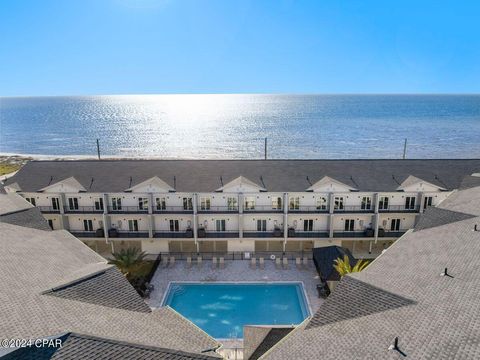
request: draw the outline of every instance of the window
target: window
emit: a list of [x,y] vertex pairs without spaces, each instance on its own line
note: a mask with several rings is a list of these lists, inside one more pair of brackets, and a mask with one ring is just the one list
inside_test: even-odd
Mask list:
[[48,224],[51,229],[54,230],[53,220],[51,219],[46,220],[48,221]]
[[254,210],[255,208],[255,197],[245,197],[245,210]]
[[391,219],[390,230],[393,231],[399,231],[400,229],[400,219]]
[[35,198],[31,197],[27,198],[24,199],[27,201],[34,206],[36,206],[36,203]]
[[210,210],[211,204],[211,199],[208,197],[201,197],[200,200],[200,209],[203,210]]
[[327,208],[327,198],[325,197],[318,197],[316,200],[316,209],[319,210],[326,210]]
[[178,232],[179,230],[179,220],[169,220],[170,230],[170,231],[174,232]]
[[335,197],[334,200],[334,209],[337,210],[343,210],[344,208],[344,198],[342,197]]
[[222,232],[226,231],[226,221],[223,219],[219,220],[216,220],[216,231],[218,232]]
[[257,222],[257,231],[262,232],[267,231],[267,221],[264,219],[258,219]]
[[166,198],[164,197],[160,198],[156,198],[155,200],[156,204],[156,210],[166,210]]
[[68,198],[69,209],[72,210],[78,210],[79,206],[78,205],[78,198]]
[[148,198],[144,198],[140,197],[138,199],[138,204],[139,210],[148,210]]
[[385,196],[383,196],[379,198],[379,210],[388,210],[389,206],[389,198]]
[[272,198],[272,209],[275,210],[281,210],[282,208],[282,198],[280,197],[276,197]]
[[432,204],[433,198],[430,196],[428,196],[424,198],[424,209],[426,209],[428,207],[432,206]]
[[236,210],[238,209],[237,198],[235,197],[228,197],[227,200],[227,206],[228,210],[233,211],[231,210]]
[[193,202],[191,197],[184,197],[183,200],[183,209],[186,210],[193,210]]
[[92,220],[85,220],[87,219],[83,220],[84,230],[87,231],[93,231],[93,224]]
[[103,198],[96,198],[94,202],[95,210],[102,210],[104,209],[103,204]]
[[355,220],[353,219],[345,219],[345,223],[344,230],[347,231],[354,231],[355,227]]
[[289,209],[292,210],[299,210],[300,200],[300,198],[298,197],[290,197],[289,200]]
[[362,197],[361,206],[361,210],[370,210],[371,208],[371,206],[372,198],[368,196],[364,196],[366,197]]
[[313,219],[307,219],[303,221],[304,227],[304,231],[313,231]]
[[114,197],[111,199],[112,205],[112,210],[121,210],[122,208],[122,202],[120,197]]
[[128,220],[129,227],[129,231],[133,231],[137,232],[139,230],[138,225],[138,220]]
[[55,197],[53,197],[52,199],[51,197],[52,209],[55,210],[59,210],[60,206],[59,205],[59,199]]
[[406,197],[405,200],[405,209],[411,210],[415,209],[415,202],[416,198],[414,197]]

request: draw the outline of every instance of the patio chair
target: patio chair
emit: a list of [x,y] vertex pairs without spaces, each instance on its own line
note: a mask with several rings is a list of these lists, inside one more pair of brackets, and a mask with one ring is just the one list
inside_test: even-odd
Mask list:
[[161,264],[162,268],[166,268],[168,265],[168,258],[167,256],[163,256],[161,262]]
[[280,269],[281,267],[281,260],[278,256],[275,260],[275,265],[276,269]]
[[306,269],[310,268],[309,267],[309,262],[307,257],[303,257],[303,267]]
[[212,257],[212,267],[213,269],[217,268],[217,257]]
[[299,268],[299,271],[302,267],[301,259],[302,258],[298,257],[295,259],[295,263],[298,270]]
[[282,262],[284,271],[285,269],[286,271],[289,267],[288,259],[287,257],[283,257]]
[[192,259],[190,256],[186,258],[186,268],[189,269],[192,267]]
[[169,267],[173,268],[175,265],[175,256],[171,256],[170,258],[170,262]]
[[264,258],[262,257],[260,257],[259,260],[259,266],[261,270],[264,270],[265,266]]
[[224,257],[220,257],[219,260],[219,264],[221,269],[224,269],[225,267],[225,261]]
[[254,269],[255,271],[257,264],[256,259],[257,258],[253,257],[252,256],[250,264],[250,268]]
[[197,267],[200,268],[203,266],[203,260],[201,256],[198,256],[197,259]]

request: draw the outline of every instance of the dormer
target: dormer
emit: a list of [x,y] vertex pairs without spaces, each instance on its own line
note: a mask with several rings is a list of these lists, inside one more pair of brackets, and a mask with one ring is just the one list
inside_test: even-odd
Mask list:
[[221,187],[215,190],[215,191],[219,192],[238,193],[261,192],[268,191],[265,188],[242,176],[239,176]]
[[346,184],[332,178],[328,176],[324,176],[323,178],[318,181],[305,190],[311,192],[342,192],[357,191],[357,189],[350,186]]
[[173,188],[164,181],[155,175],[154,177],[148,179],[125,190],[126,192],[147,193],[158,193],[175,192],[175,189]]
[[86,190],[73,176],[68,178],[60,181],[47,186],[39,190],[40,192],[53,193],[73,193],[86,192]]
[[397,191],[412,192],[426,192],[445,191],[446,189],[423,180],[414,176],[410,175],[403,181],[399,187],[397,187]]

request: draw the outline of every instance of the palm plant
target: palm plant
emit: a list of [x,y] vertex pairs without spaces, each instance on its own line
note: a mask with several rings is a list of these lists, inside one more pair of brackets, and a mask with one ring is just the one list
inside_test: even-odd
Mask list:
[[343,259],[339,258],[338,258],[334,260],[334,264],[333,266],[338,273],[342,277],[347,274],[362,271],[369,263],[369,261],[361,259],[357,261],[357,263],[352,267],[350,263],[350,258],[346,255],[345,254]]
[[142,251],[138,248],[128,248],[112,254],[114,259],[110,260],[109,263],[115,265],[127,278],[131,278],[142,275],[145,262],[144,260],[146,253]]

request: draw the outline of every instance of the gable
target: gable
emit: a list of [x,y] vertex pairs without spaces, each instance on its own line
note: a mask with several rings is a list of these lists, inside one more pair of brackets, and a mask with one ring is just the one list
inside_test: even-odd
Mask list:
[[305,190],[307,191],[320,192],[342,192],[355,191],[356,189],[346,184],[332,178],[328,176],[324,176],[324,177]]
[[55,193],[60,193],[58,192],[65,193],[86,192],[86,189],[73,177],[71,177],[55,183],[43,188],[39,190],[40,192]]
[[125,190],[125,191],[129,192],[150,193],[175,192],[175,189],[173,188],[164,181],[158,177],[155,176],[142,182]]
[[240,176],[224,185],[220,188],[219,188],[214,191],[223,192],[245,193],[252,192],[258,192],[267,191],[265,188],[242,176]]
[[423,180],[414,176],[410,175],[405,179],[397,189],[398,190],[402,190],[405,192],[424,192],[441,191],[446,189]]

